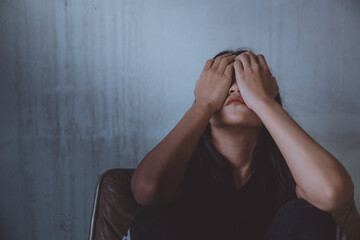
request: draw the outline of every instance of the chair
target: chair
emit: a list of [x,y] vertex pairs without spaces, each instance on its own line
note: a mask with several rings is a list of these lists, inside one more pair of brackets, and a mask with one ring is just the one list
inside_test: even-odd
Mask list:
[[[130,186],[131,177],[135,170],[135,169],[120,168],[118,169],[111,169],[103,173],[99,179],[96,188],[89,233],[89,240],[95,240],[104,239],[108,240],[117,239],[121,239],[128,234],[127,233],[133,219],[142,206],[137,203],[133,196]],[[353,199],[344,209],[332,214],[337,224],[337,236],[336,240],[356,240],[360,239],[360,218]],[[343,232],[349,237],[347,239],[342,232]]]
[[121,239],[128,234],[127,233],[133,219],[142,206],[137,203],[133,196],[130,186],[131,177],[135,169],[129,169],[124,168],[120,169],[112,169],[105,172],[101,175],[97,183],[93,207],[90,226],[89,240],[95,240],[104,239],[108,240],[117,239]]

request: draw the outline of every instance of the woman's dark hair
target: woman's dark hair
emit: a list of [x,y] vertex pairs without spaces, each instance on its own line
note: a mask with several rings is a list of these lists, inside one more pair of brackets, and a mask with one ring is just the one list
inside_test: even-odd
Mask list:
[[[283,156],[277,146],[272,137],[264,125],[263,125],[258,136],[258,141],[254,151],[251,166],[251,170],[265,185],[263,187],[270,194],[275,195],[275,200],[274,200],[279,207],[286,202],[292,199],[296,198],[295,189],[296,184]],[[188,176],[196,176],[200,174],[202,179],[208,178],[206,181],[210,181],[224,187],[233,184],[232,166],[225,156],[219,153],[212,143],[210,122],[208,124],[197,145],[189,165],[196,165],[192,173],[190,172]],[[218,56],[228,53],[238,55],[249,50],[242,49],[230,50],[225,50],[217,54],[213,59],[214,59]],[[274,99],[282,106],[282,102],[279,92]],[[189,184],[194,184],[194,181],[188,178]],[[272,188],[271,186],[276,186],[276,188]],[[200,168],[201,173],[195,171],[199,171]]]

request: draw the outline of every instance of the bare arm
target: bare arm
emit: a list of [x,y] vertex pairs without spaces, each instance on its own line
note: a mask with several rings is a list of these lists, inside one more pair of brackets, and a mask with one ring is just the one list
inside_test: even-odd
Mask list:
[[155,147],[148,153],[140,163],[135,171],[131,180],[131,189],[137,202],[142,205],[159,205],[176,199],[181,194],[181,184],[188,164],[197,144],[209,121],[212,115],[221,108],[225,100],[230,86],[233,68],[233,64],[228,64],[233,60],[235,56],[223,55],[214,60],[210,59],[207,61],[199,80],[198,80],[194,91],[196,102],[186,113],[180,121],[168,135]]
[[255,111],[261,119],[276,143],[285,159],[297,184],[297,194],[320,209],[330,212],[337,210],[353,198],[354,188],[351,178],[341,163],[331,154],[306,133],[285,111],[275,100],[271,100],[260,104],[255,108]]
[[340,162],[331,154],[307,134],[286,112],[274,99],[278,91],[278,87],[275,79],[269,75],[269,70],[265,58],[261,55],[256,56],[252,53],[248,52],[239,55],[236,59],[235,64],[236,79],[245,102],[260,118],[271,135],[286,161],[297,185],[296,190],[297,194],[323,211],[332,212],[342,208],[345,205],[353,198],[354,190],[354,186],[350,176]]
[[187,166],[193,152],[212,114],[209,106],[199,104],[195,103],[185,114],[178,124],[174,128],[162,141],[145,156],[138,166],[131,180],[131,187],[135,197],[138,202],[143,205],[155,205],[164,203],[170,201],[179,196],[181,183]]

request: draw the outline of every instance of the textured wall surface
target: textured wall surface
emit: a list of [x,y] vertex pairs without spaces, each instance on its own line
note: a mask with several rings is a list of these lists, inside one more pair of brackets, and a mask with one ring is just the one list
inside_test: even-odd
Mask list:
[[355,185],[356,204],[360,208],[360,103],[359,99],[360,77],[360,0],[322,0],[318,1],[292,0],[246,0],[216,1],[196,0],[192,1],[98,0],[0,0],[0,239],[85,239],[88,234],[91,210],[96,182],[101,173],[108,169],[120,167],[135,168],[144,155],[160,141],[178,122],[194,100],[193,90],[206,60],[222,50],[229,48],[248,47],[256,53],[263,53],[277,79],[286,108],[297,122],[317,141],[342,162],[351,175]]

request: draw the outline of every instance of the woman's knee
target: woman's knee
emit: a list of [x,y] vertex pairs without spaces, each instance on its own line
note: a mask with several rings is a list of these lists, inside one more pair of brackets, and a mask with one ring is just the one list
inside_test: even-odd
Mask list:
[[323,226],[336,228],[336,225],[334,220],[331,214],[320,209],[316,207],[309,202],[302,198],[298,199],[295,199],[286,203],[283,207],[289,209],[289,214],[288,218],[290,218],[294,219],[294,221],[302,222],[305,224],[320,228]]
[[[268,230],[269,235],[284,235],[283,239],[290,237],[294,237],[291,239],[335,239],[336,233],[336,224],[331,214],[327,212],[321,210],[305,200],[301,198],[292,200],[284,204],[277,212]],[[275,239],[282,239],[278,237]],[[266,239],[272,239],[271,237]]]

